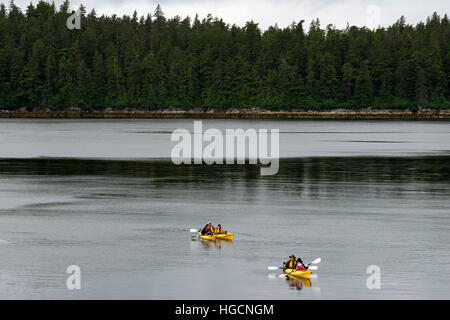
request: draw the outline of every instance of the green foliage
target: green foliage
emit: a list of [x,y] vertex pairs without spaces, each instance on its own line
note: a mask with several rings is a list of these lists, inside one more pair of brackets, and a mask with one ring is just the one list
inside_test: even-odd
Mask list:
[[87,14],[81,6],[81,30],[66,29],[69,2],[65,1],[58,10],[53,3],[41,1],[36,5],[30,4],[24,12],[12,2],[8,5],[0,5],[0,108],[44,108],[61,109],[77,107],[82,109],[127,108],[163,109],[168,108],[192,109],[263,108],[273,110],[320,110],[338,108],[358,109],[368,107],[383,109],[449,108],[450,60],[450,28],[447,16],[441,18],[436,14],[414,26],[408,25],[403,17],[389,27],[370,30],[353,26],[340,31],[330,25],[322,29],[319,20],[313,20],[305,32],[303,20],[283,29],[273,25],[263,32],[254,21],[246,22],[245,27],[231,26],[209,14],[204,20],[177,17],[166,18],[161,7],[157,7],[153,15],[138,17],[136,12],[131,16],[98,16],[94,10]]

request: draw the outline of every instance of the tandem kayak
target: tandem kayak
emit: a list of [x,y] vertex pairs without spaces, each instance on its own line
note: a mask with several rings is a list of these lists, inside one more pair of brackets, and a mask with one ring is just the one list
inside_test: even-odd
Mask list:
[[225,234],[207,235],[202,235],[201,232],[198,232],[199,237],[204,240],[213,241],[217,240],[215,239],[224,240],[232,240],[234,235],[235,234]]
[[198,232],[199,238],[203,240],[210,241],[216,241],[216,235],[202,235],[201,232]]
[[305,279],[309,279],[311,274],[311,272],[310,270],[300,271],[293,271],[292,273],[292,269],[285,269],[284,272],[288,277]]

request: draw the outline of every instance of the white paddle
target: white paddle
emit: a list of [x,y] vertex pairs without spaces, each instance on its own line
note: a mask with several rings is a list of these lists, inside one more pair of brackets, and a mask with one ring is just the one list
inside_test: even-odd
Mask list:
[[192,233],[197,233],[199,230],[191,228],[190,231]]
[[282,269],[282,267],[270,266],[268,266],[267,269],[272,271],[280,269]]
[[[282,269],[282,267],[269,266],[267,269],[272,271],[280,269]],[[318,270],[318,266],[310,266],[309,265],[308,270]]]

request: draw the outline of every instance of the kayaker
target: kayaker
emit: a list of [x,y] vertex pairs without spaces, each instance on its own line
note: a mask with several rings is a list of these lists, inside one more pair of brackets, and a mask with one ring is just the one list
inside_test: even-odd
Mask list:
[[224,234],[225,232],[219,223],[216,229],[215,228],[214,234]]
[[289,261],[284,263],[284,268],[287,269],[285,268],[291,269],[295,269],[297,264],[295,255],[291,255]]
[[215,230],[211,223],[212,222],[208,222],[202,230],[202,235],[209,235],[207,234],[211,235],[214,234],[214,230]]
[[298,258],[296,264],[296,270],[303,271],[307,270],[308,266],[304,265],[301,259],[302,258]]

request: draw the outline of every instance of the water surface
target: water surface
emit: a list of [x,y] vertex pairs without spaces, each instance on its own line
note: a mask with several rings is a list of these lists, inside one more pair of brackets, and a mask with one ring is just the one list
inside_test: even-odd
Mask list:
[[[261,177],[258,166],[246,165],[208,166],[175,166],[166,158],[170,151],[170,134],[174,128],[193,128],[190,120],[82,120],[0,120],[0,299],[77,299],[81,298],[172,299],[448,299],[450,283],[447,267],[450,262],[450,155],[450,124],[445,122],[291,121],[237,121],[213,120],[204,122],[205,127],[280,128],[280,151],[283,158],[278,175]],[[310,283],[291,283],[266,270],[266,266],[279,264],[293,252],[307,262],[319,257],[323,260]],[[206,243],[199,241],[188,229],[201,227],[209,219],[236,233],[235,242]],[[82,290],[66,290],[66,267],[73,264],[80,265],[82,272]],[[381,269],[381,290],[367,290],[366,267],[377,264]]]

